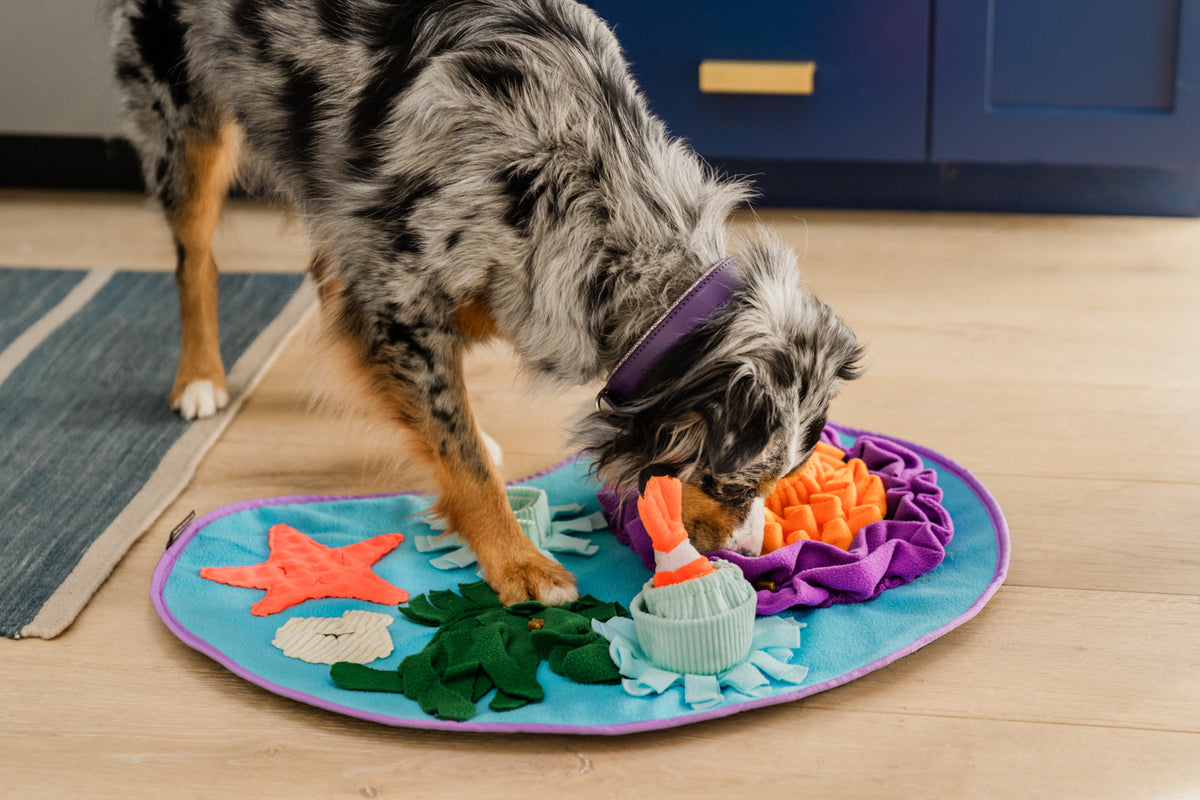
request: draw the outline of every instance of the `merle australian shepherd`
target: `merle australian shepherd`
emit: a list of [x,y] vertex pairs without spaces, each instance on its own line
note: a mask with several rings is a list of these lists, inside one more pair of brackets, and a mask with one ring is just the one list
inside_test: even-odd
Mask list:
[[[748,194],[744,183],[719,177],[649,113],[615,38],[591,10],[570,0],[114,0],[113,51],[128,129],[140,153],[148,189],[163,209],[175,239],[184,342],[170,403],[188,418],[217,413],[227,400],[216,327],[216,272],[209,241],[234,174],[273,189],[304,217],[313,245],[312,265],[333,337],[354,365],[355,382],[427,460],[442,490],[435,509],[466,540],[502,601],[566,602],[577,596],[572,576],[523,537],[463,388],[462,357],[472,343],[498,336],[510,341],[525,372],[566,386],[601,380],[676,300],[727,255],[724,222]],[[818,438],[838,382],[855,376],[861,349],[831,310],[801,287],[795,254],[762,230],[741,245],[734,296],[656,363],[625,400],[582,417],[575,434],[609,484],[634,487],[651,474],[673,474],[684,482],[684,523],[700,551],[725,547],[755,553],[761,543],[763,496],[808,457]]]

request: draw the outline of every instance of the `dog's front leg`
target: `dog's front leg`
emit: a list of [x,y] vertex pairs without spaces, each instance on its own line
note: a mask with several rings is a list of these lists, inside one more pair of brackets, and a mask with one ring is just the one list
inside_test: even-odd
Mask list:
[[404,369],[388,369],[386,382],[401,419],[420,438],[442,491],[434,509],[474,552],[487,580],[505,605],[534,599],[549,605],[560,605],[578,598],[574,578],[568,570],[541,554],[525,535],[510,509],[504,488],[469,405],[462,372],[463,343],[443,330],[392,324],[393,356],[405,359]]

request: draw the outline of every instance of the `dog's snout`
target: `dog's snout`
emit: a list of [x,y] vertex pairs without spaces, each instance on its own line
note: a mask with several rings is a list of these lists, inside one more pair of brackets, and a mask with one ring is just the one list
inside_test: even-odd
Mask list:
[[727,548],[742,555],[751,556],[757,556],[761,554],[763,542],[765,519],[765,503],[763,498],[755,498],[744,520],[732,532]]
[[694,485],[685,483],[683,487],[682,509],[683,523],[694,545],[703,553],[719,550],[727,550],[750,556],[761,555],[765,518],[765,501],[761,498],[733,503],[718,501]]

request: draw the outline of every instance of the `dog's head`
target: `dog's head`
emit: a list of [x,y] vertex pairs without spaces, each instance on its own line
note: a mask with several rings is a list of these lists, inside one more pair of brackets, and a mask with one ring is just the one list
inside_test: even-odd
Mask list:
[[603,479],[617,488],[642,487],[652,475],[671,475],[683,481],[683,521],[696,547],[703,552],[724,548],[756,556],[761,549],[765,498],[780,479],[802,465],[817,444],[839,381],[857,378],[862,351],[853,334],[824,303],[802,290],[794,252],[770,237],[764,237],[740,258],[741,287],[731,302],[669,352],[645,378],[634,396],[614,409],[602,408],[586,417],[576,435],[592,454]]

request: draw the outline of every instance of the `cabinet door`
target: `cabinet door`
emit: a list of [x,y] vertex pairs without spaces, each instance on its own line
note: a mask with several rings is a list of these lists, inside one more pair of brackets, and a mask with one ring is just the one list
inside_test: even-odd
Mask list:
[[[702,155],[718,158],[819,159],[919,161],[926,158],[926,117],[930,0],[747,0],[735,3],[710,0],[584,0],[613,27],[653,108],[675,135],[687,138]],[[698,82],[698,67],[704,59],[814,61],[813,94],[806,96],[775,96],[701,93]]]
[[931,154],[934,160],[1041,163],[1076,165],[1181,166],[1200,164],[1200,0],[952,0],[936,3]]

